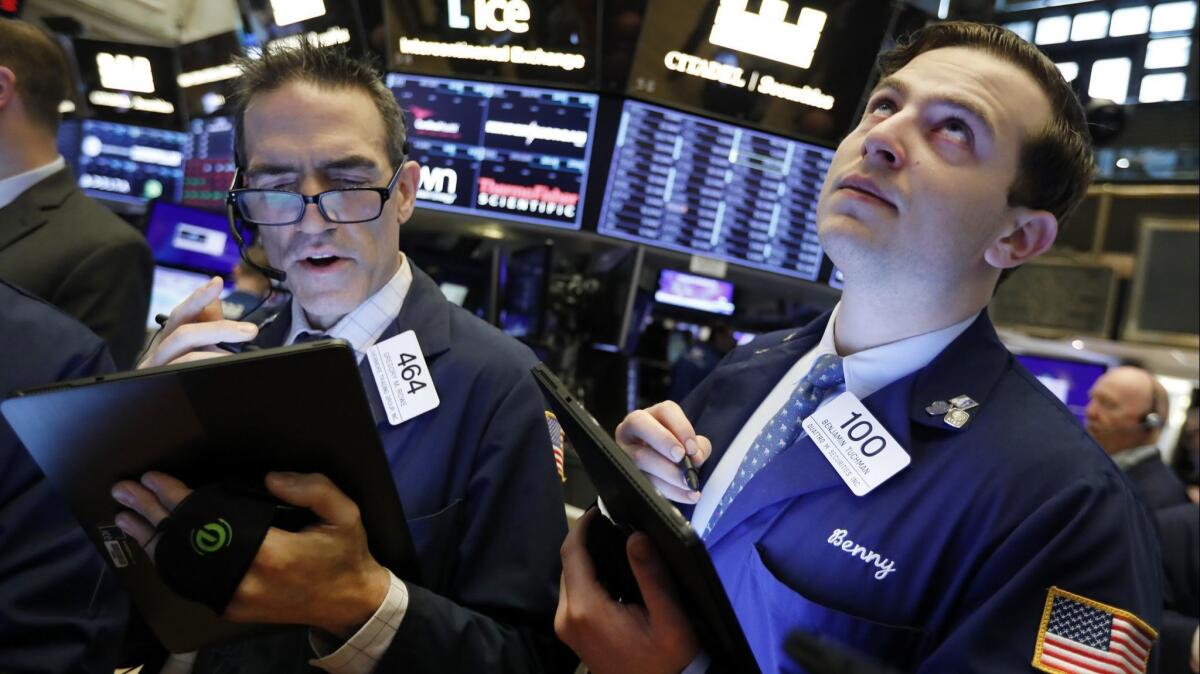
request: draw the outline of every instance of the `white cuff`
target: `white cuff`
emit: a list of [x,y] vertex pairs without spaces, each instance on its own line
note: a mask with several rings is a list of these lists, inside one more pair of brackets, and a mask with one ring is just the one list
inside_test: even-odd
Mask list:
[[405,584],[389,571],[390,585],[383,602],[369,620],[348,640],[334,651],[337,643],[330,643],[327,637],[313,629],[309,629],[309,641],[311,649],[320,657],[309,660],[309,664],[334,674],[369,674],[373,671],[393,640],[406,613],[409,602],[409,594]]
[[692,661],[680,674],[704,674],[708,669],[711,663],[710,658],[706,652],[700,651]]

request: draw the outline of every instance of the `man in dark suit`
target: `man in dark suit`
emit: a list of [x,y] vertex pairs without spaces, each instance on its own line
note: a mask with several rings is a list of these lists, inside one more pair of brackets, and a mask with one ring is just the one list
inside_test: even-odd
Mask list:
[[1108,371],[1096,381],[1090,393],[1091,398],[1086,409],[1086,428],[1095,440],[1130,479],[1139,497],[1152,510],[1188,503],[1186,489],[1181,480],[1163,461],[1157,443],[1169,412],[1167,391],[1153,374],[1139,367],[1121,366]]
[[36,294],[84,323],[108,343],[117,367],[130,367],[144,342],[153,266],[149,247],[138,232],[107,209],[88,198],[77,187],[72,172],[57,153],[58,106],[68,91],[67,66],[60,49],[32,24],[0,18],[0,277]]
[[1161,540],[1164,571],[1164,595],[1165,605],[1162,644],[1162,674],[1181,674],[1196,670],[1195,640],[1200,629],[1200,506],[1193,503],[1184,503],[1155,511]]
[[[298,535],[270,531],[223,615],[230,620],[310,626],[271,637],[204,650],[195,659],[195,672],[296,672],[314,665],[333,672],[537,672],[555,669],[559,648],[551,624],[557,594],[558,550],[567,526],[542,399],[529,371],[536,357],[525,347],[447,301],[435,283],[398,249],[400,226],[412,215],[420,167],[405,158],[405,128],[397,102],[373,69],[338,50],[304,46],[295,50],[264,53],[258,61],[245,61],[235,113],[246,190],[235,192],[241,219],[256,224],[270,263],[284,271],[294,299],[265,327],[221,319],[218,282],[201,288],[173,311],[144,366],[221,356],[217,343],[250,341],[270,347],[326,336],[346,339],[359,355],[360,369],[424,573],[421,584],[397,577],[367,554],[357,506],[323,475],[269,475],[266,487],[281,500],[313,510],[324,522]],[[407,343],[423,354],[440,404],[410,419],[392,418],[375,383],[390,361],[369,356]],[[121,482],[113,495],[132,510],[118,516],[117,524],[146,545],[156,524],[189,492],[186,484],[153,472],[140,482]],[[256,382],[269,396],[272,382]]]
[[[26,672],[86,672],[110,674],[114,668],[128,610],[124,595],[85,535],[6,422],[0,416],[0,552],[0,670]],[[0,400],[15,391],[45,384],[111,372],[113,367],[103,342],[80,324],[43,301],[0,280]]]
[[[683,504],[682,511],[702,537],[762,671],[797,671],[783,644],[794,631],[813,633],[908,672],[1082,671],[1091,657],[1116,671],[1146,672],[1161,613],[1158,558],[1152,522],[1120,474],[1067,411],[1001,344],[984,310],[1002,273],[1044,252],[1085,191],[1094,169],[1082,107],[1051,61],[1013,33],[995,26],[953,22],[928,26],[881,59],[881,77],[860,120],[836,151],[819,200],[817,225],[823,247],[846,277],[842,299],[833,312],[802,328],[767,334],[736,350],[680,405],[666,402],[628,416],[615,437],[666,496]],[[594,510],[568,536],[556,630],[594,672],[703,670],[705,648],[671,595],[669,580],[646,537],[633,535],[626,545],[647,609],[614,603],[597,583],[584,541]],[[678,464],[686,453],[701,467],[699,492],[688,489]]]

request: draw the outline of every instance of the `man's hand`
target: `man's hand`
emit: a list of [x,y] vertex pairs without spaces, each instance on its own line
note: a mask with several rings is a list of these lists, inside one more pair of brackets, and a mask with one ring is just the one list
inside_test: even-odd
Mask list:
[[700,650],[698,639],[674,597],[673,584],[667,570],[648,537],[641,533],[632,535],[627,544],[627,555],[646,606],[614,602],[596,579],[595,569],[586,549],[587,527],[599,513],[594,507],[582,517],[568,535],[561,549],[563,568],[560,584],[560,595],[555,618],[555,630],[560,639],[574,650],[594,674],[621,674],[636,672],[643,674],[677,674],[691,663]]
[[680,407],[672,401],[664,401],[649,408],[632,412],[616,427],[615,438],[617,442],[665,497],[676,502],[693,503],[699,500],[700,492],[689,490],[679,463],[686,454],[698,469],[712,453],[711,443],[706,437],[698,435]]
[[[322,521],[296,534],[271,527],[222,617],[237,622],[311,625],[342,639],[350,638],[374,613],[385,599],[390,582],[389,572],[371,557],[357,505],[321,474],[268,473],[265,486],[276,497],[289,504],[310,509]],[[133,510],[118,513],[115,523],[144,547],[153,560],[155,527],[192,491],[182,482],[164,473],[150,472],[143,475],[141,482],[125,481],[113,485],[113,498]]]
[[235,343],[249,341],[257,335],[258,329],[254,323],[225,320],[220,306],[221,280],[215,277],[196,290],[171,311],[170,316],[138,367],[143,368],[228,355],[227,351],[217,348],[216,344],[223,342]]

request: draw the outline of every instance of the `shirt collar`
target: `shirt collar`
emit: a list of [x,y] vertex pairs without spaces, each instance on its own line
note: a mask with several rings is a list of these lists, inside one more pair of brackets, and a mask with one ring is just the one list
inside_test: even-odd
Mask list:
[[[864,399],[881,388],[927,365],[979,317],[975,314],[950,326],[861,351],[844,358],[843,365],[847,390],[860,399]],[[815,357],[828,353],[836,354],[834,331],[840,308],[840,301],[832,312],[820,342],[811,352]]]
[[341,319],[330,330],[322,330],[312,327],[299,303],[293,299],[291,328],[284,344],[292,344],[301,332],[322,333],[329,337],[343,339],[350,343],[359,362],[383,332],[398,316],[412,283],[413,276],[412,269],[405,256],[401,253],[401,264],[395,275],[378,291]]
[[19,174],[0,180],[0,208],[4,208],[13,202],[30,188],[51,175],[65,168],[66,164],[64,159],[60,154],[56,159],[47,164]]
[[1150,444],[1124,450],[1112,455],[1111,458],[1116,465],[1123,471],[1127,471],[1139,464],[1151,458],[1159,453],[1158,447],[1154,444]]

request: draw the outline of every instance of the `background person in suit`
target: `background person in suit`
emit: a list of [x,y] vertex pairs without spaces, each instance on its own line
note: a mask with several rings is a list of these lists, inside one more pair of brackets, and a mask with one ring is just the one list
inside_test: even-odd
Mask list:
[[[538,672],[556,669],[561,647],[552,634],[561,542],[567,527],[541,394],[528,370],[537,362],[529,349],[447,301],[435,283],[398,249],[400,228],[413,212],[419,167],[404,156],[405,130],[399,106],[375,70],[338,49],[304,45],[297,50],[264,52],[260,60],[244,61],[235,111],[240,169],[249,189],[273,190],[246,199],[239,208],[245,221],[256,223],[270,262],[286,273],[293,300],[259,334],[254,324],[223,320],[218,298],[222,286],[215,278],[174,309],[144,366],[224,355],[213,344],[254,340],[263,347],[290,344],[319,335],[346,339],[354,349],[423,571],[422,585],[395,576],[370,556],[356,505],[323,475],[271,475],[265,485],[280,500],[313,510],[324,522],[297,535],[271,529],[223,615],[231,620],[312,626],[199,652],[194,672],[253,673],[309,671],[309,662],[332,672]],[[395,425],[387,419],[366,353],[368,348],[413,330],[441,402],[436,408]],[[153,472],[140,482],[122,482],[113,489],[116,499],[132,509],[118,516],[118,524],[145,545],[155,526],[188,492],[186,484]],[[299,195],[321,196],[307,205]],[[259,383],[270,396],[270,382]]]
[[1162,674],[1183,674],[1197,669],[1194,664],[1196,636],[1200,629],[1200,506],[1193,503],[1184,503],[1154,511],[1161,539],[1164,573],[1164,593],[1165,607],[1162,633]]
[[1167,391],[1149,371],[1133,366],[1121,366],[1110,370],[1100,377],[1092,387],[1086,413],[1086,425],[1088,432],[1130,479],[1139,497],[1152,511],[1189,502],[1185,487],[1177,475],[1164,462],[1157,446],[1158,439],[1169,412]]
[[[795,671],[783,642],[794,631],[814,633],[908,672],[1057,670],[1052,658],[1073,658],[1066,624],[1084,613],[1105,645],[1117,618],[1129,624],[1131,671],[1145,671],[1162,608],[1154,527],[1117,470],[1062,405],[1001,344],[984,310],[1002,273],[1049,249],[1060,223],[1080,201],[1095,170],[1081,106],[1053,63],[1027,42],[997,26],[952,22],[927,26],[881,60],[881,76],[860,122],[840,144],[821,192],[817,222],[822,245],[846,278],[843,295],[834,312],[798,330],[767,334],[736,350],[680,406],[669,402],[630,414],[616,430],[617,440],[700,532],[762,671]],[[556,630],[594,672],[675,672],[702,665],[704,647],[676,605],[649,539],[637,534],[626,544],[647,608],[615,604],[596,582],[584,541],[592,512],[568,535]],[[850,442],[836,467],[799,423],[808,416],[844,430]],[[700,492],[688,491],[677,463],[688,452],[702,465]],[[849,485],[872,488],[857,496]]]
[[[0,669],[7,672],[82,672],[112,674],[128,613],[127,601],[116,580],[65,506],[64,501],[48,482],[4,419],[0,416],[0,552]],[[0,280],[0,401],[17,390],[110,372],[114,369],[104,343],[87,329],[46,302]]]
[[82,193],[76,185],[75,177],[55,148],[59,117],[58,107],[69,91],[67,66],[62,52],[48,37],[31,24],[0,18],[0,277],[39,296],[81,321],[107,342],[117,367],[129,368],[143,344],[153,270],[151,251],[142,236],[132,227]]

